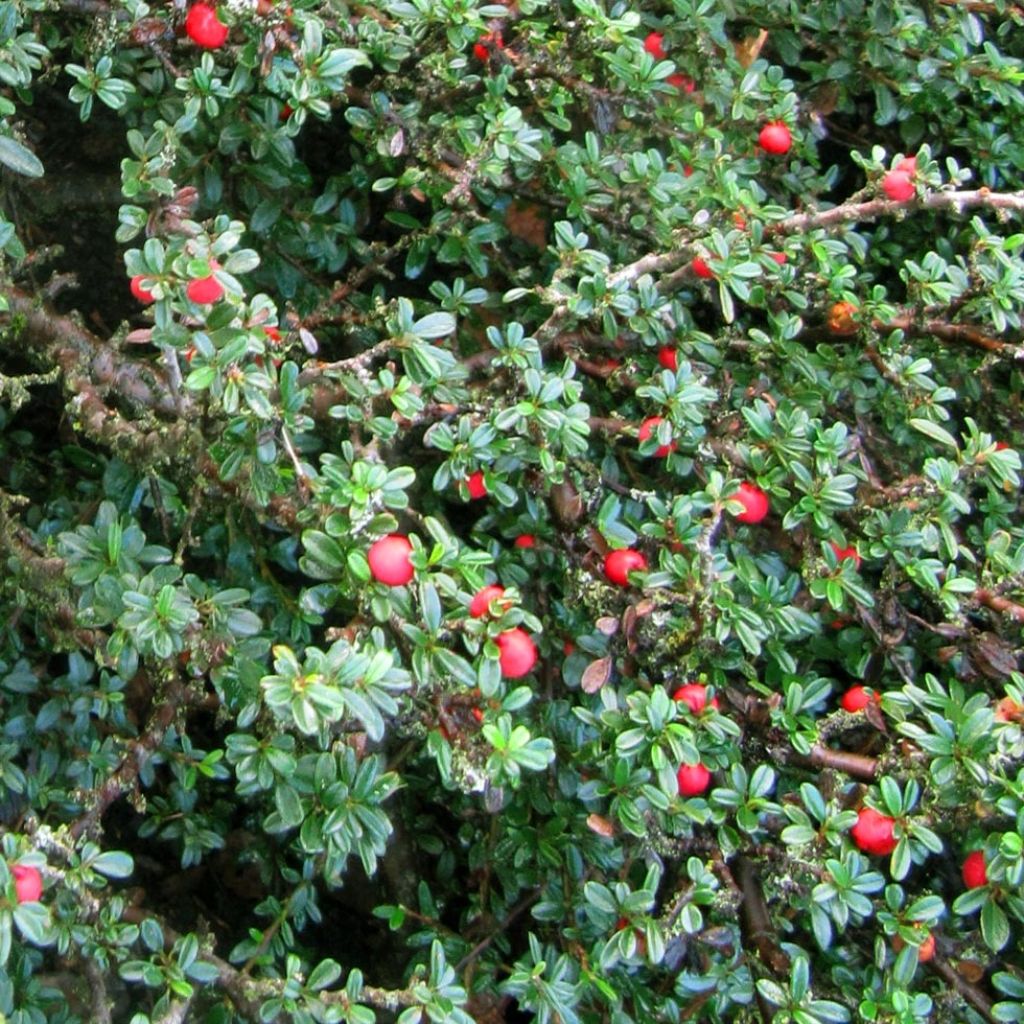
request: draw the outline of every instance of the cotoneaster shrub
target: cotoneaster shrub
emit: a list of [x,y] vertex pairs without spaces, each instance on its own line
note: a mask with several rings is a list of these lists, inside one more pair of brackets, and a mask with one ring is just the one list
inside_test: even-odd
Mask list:
[[438,0],[147,5],[139,0],[0,0],[0,1016],[13,1022],[636,1022],[1016,1021],[1024,1019],[1024,676],[1024,525],[1020,500],[1024,18],[1012,3],[641,3]]

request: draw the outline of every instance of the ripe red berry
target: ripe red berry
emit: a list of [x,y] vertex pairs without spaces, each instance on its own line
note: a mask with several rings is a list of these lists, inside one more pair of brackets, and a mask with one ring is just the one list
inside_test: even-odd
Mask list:
[[843,695],[840,701],[841,707],[845,710],[852,713],[861,711],[870,703],[871,697],[869,691],[864,687],[859,685],[850,688]]
[[888,199],[897,202],[905,202],[915,197],[916,189],[909,174],[905,171],[899,170],[891,170],[886,173],[882,180],[882,189]]
[[471,617],[478,618],[488,614],[490,603],[504,594],[504,588],[498,585],[488,585],[479,590],[473,597],[469,606],[469,613]]
[[694,92],[696,87],[696,83],[694,79],[687,75],[679,73],[675,73],[666,77],[666,83],[689,95]]
[[704,279],[712,279],[715,275],[702,256],[696,256],[691,263],[691,268],[695,275]]
[[759,523],[767,516],[769,509],[769,500],[765,492],[755,485],[744,481],[740,486],[738,492],[732,497],[744,505],[744,511],[735,517],[741,522],[751,524]]
[[917,163],[916,156],[907,156],[898,161],[895,169],[906,173],[912,176],[917,172]]
[[493,49],[498,50],[503,49],[504,45],[501,33],[496,31],[483,34],[473,46],[473,54],[480,62],[487,62]]
[[664,37],[663,33],[652,31],[647,36],[644,41],[644,50],[657,60],[662,60],[666,59],[666,53],[663,47]]
[[996,451],[1000,451],[1009,449],[1010,445],[1003,441],[995,441],[994,447]]
[[984,851],[976,850],[967,855],[962,866],[962,875],[965,886],[970,889],[982,887],[988,883]]
[[[658,426],[662,421],[662,417],[649,417],[642,422],[638,434],[638,439],[641,444],[657,434]],[[659,458],[664,458],[677,448],[676,442],[673,441],[666,445],[659,445],[655,451],[655,456]]]
[[667,345],[659,348],[657,356],[659,364],[663,367],[674,372],[678,370],[678,353],[676,348]]
[[478,499],[486,496],[488,492],[482,471],[478,470],[470,474],[467,480],[467,487],[471,499]]
[[[696,683],[688,683],[678,688],[673,694],[673,699],[678,702],[686,703],[693,713],[698,714],[702,712],[708,704],[707,697],[707,689],[704,685]],[[718,698],[713,697],[709,706],[717,710],[719,706]]]
[[854,546],[848,546],[841,549],[835,542],[831,542],[832,548],[836,556],[837,560],[841,562],[847,559],[853,559],[855,563],[855,567],[859,570],[861,565],[861,558]]
[[142,287],[141,281],[147,276],[140,274],[132,277],[130,284],[130,290],[133,296],[139,301],[145,304],[155,301],[154,294]]
[[530,672],[537,660],[537,650],[530,636],[523,630],[517,627],[501,634],[495,639],[500,652],[499,661],[503,678],[518,678]]
[[191,301],[200,304],[211,304],[220,300],[224,292],[223,287],[213,274],[206,277],[190,281],[186,289],[186,294]]
[[218,48],[224,44],[228,35],[228,28],[218,20],[216,12],[212,7],[204,3],[197,3],[191,7],[186,18],[185,25],[186,32],[190,39],[201,47],[210,49]]
[[413,547],[407,537],[397,534],[391,534],[375,542],[368,551],[367,557],[371,573],[376,580],[391,586],[399,586],[407,584],[413,577],[415,571],[411,563],[410,556]]
[[780,266],[787,264],[787,255],[783,252],[769,252],[769,257]]
[[858,848],[867,853],[877,855],[885,855],[891,853],[897,845],[894,830],[895,820],[869,807],[863,807],[858,814],[858,819],[851,830],[851,835]]
[[43,883],[41,873],[34,867],[16,864],[10,866],[10,871],[15,882],[15,890],[18,903],[34,902],[40,899],[43,889]]
[[710,782],[710,772],[701,762],[693,765],[682,764],[677,772],[677,783],[680,794],[684,796],[694,796],[705,792]]
[[760,146],[766,153],[774,155],[782,155],[788,152],[791,146],[792,138],[789,128],[782,121],[774,121],[764,126],[759,133],[758,140]]
[[516,537],[513,543],[515,548],[525,549],[534,548],[537,542],[535,536],[531,534],[523,534]]
[[692,165],[686,164],[683,169],[683,173],[684,177],[689,177],[693,175],[694,171]]
[[623,587],[629,585],[628,574],[633,571],[643,571],[647,569],[647,562],[643,555],[634,549],[627,548],[610,551],[605,557],[604,566],[605,575],[610,582]]

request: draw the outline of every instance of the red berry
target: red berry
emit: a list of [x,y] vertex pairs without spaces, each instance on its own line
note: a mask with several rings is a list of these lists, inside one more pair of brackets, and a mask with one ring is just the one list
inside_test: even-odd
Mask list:
[[663,33],[652,31],[644,40],[644,50],[657,60],[662,60],[666,59],[666,53],[663,47],[664,37]]
[[641,553],[633,549],[626,548],[611,551],[605,556],[604,567],[605,575],[609,581],[620,586],[629,586],[628,574],[633,571],[643,571],[647,569],[647,561]]
[[141,281],[147,276],[140,274],[132,277],[130,284],[130,290],[133,296],[139,301],[145,304],[155,301],[154,294],[142,287]]
[[861,558],[854,546],[848,546],[844,548],[840,548],[835,542],[831,542],[832,548],[836,556],[837,560],[841,562],[847,559],[853,559],[855,563],[855,567],[859,570],[861,565]]
[[967,855],[962,866],[962,875],[965,886],[970,889],[982,887],[988,883],[984,851],[976,850]]
[[523,630],[517,627],[501,634],[495,639],[500,652],[499,661],[503,678],[518,678],[530,672],[537,660],[537,652],[536,647],[529,635]]
[[710,782],[710,772],[701,762],[693,765],[682,764],[677,772],[677,783],[680,794],[684,796],[694,796],[705,792]]
[[211,304],[217,302],[224,294],[223,285],[211,274],[210,276],[190,281],[186,289],[186,294],[191,301],[200,304]]
[[43,889],[43,883],[41,873],[34,867],[16,864],[10,866],[10,871],[15,881],[16,896],[18,903],[33,902],[40,900]]
[[882,188],[888,199],[897,202],[905,202],[915,197],[916,189],[909,174],[905,171],[899,170],[891,170],[886,173],[882,180]]
[[898,161],[895,169],[906,173],[912,176],[917,172],[917,163],[916,156],[907,156]]
[[694,79],[687,75],[679,73],[675,73],[666,77],[666,83],[688,94],[695,92],[696,84]]
[[216,12],[212,7],[203,3],[197,3],[191,7],[186,18],[185,27],[187,35],[200,47],[211,49],[221,47],[228,37],[228,28],[218,20]]
[[704,279],[712,279],[715,275],[702,256],[696,256],[691,263],[691,268],[695,275]]
[[367,557],[371,573],[376,580],[391,586],[399,586],[407,584],[413,577],[415,572],[410,559],[412,545],[405,535],[391,534],[375,542],[368,551]]
[[269,340],[274,344],[280,344],[283,340],[281,332],[277,327],[270,325],[265,325],[263,328],[264,333]]
[[840,701],[841,707],[845,710],[852,713],[861,711],[870,703],[871,697],[869,691],[864,687],[858,685],[847,690],[843,695]]
[[769,254],[770,258],[780,266],[787,264],[787,255],[783,252],[771,252]]
[[769,512],[769,500],[765,492],[755,485],[748,482],[742,482],[738,491],[732,498],[743,504],[745,510],[737,515],[737,519],[742,523],[755,524],[761,522]]
[[668,346],[662,346],[658,351],[657,357],[660,365],[665,368],[674,372],[678,370],[678,352],[674,347]]
[[[927,933],[918,946],[918,961],[921,963],[926,963],[933,959],[935,951],[935,941],[934,937],[931,933]],[[893,936],[893,948],[898,953],[904,948],[905,943],[899,934]]]
[[484,479],[483,471],[478,470],[470,474],[467,480],[467,486],[469,493],[471,499],[478,499],[487,495],[488,491]]
[[575,650],[575,646],[573,642],[569,640],[565,640],[563,643],[563,653],[566,658],[573,654]]
[[1009,444],[1003,441],[996,441],[994,445],[995,450],[998,451],[1006,450],[1010,448]]
[[484,44],[479,42],[473,45],[473,54],[479,61],[484,62],[488,60],[490,51],[488,47]]
[[[639,430],[638,439],[641,444],[657,433],[658,426],[662,421],[662,417],[649,417],[643,421]],[[664,458],[677,448],[677,444],[673,441],[666,445],[659,445],[655,451],[655,456],[659,458]]]
[[791,146],[792,138],[789,128],[782,121],[774,121],[764,126],[759,133],[758,140],[760,146],[766,153],[774,155],[782,155],[788,152]]
[[877,855],[887,855],[895,849],[897,841],[894,835],[895,820],[869,807],[863,807],[858,814],[858,819],[851,830],[851,835],[858,848],[867,853]]
[[[707,699],[707,689],[704,685],[696,683],[688,683],[678,688],[673,694],[673,700],[687,704],[693,713],[698,714],[702,712],[708,704]],[[714,696],[709,705],[717,710],[719,706],[718,698]]]
[[530,534],[523,534],[516,537],[513,543],[516,548],[525,549],[534,548],[537,542],[535,536]]
[[488,585],[479,590],[473,597],[469,606],[469,613],[471,617],[478,618],[488,614],[490,603],[504,594],[504,588],[498,585]]
[[683,169],[683,173],[684,177],[690,177],[694,172],[692,165],[686,164]]

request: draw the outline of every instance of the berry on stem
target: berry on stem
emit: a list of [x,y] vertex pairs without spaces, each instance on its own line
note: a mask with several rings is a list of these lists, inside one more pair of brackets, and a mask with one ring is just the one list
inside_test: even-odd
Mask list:
[[521,549],[527,549],[536,547],[536,539],[534,535],[530,534],[522,534],[517,536],[513,542],[514,547]]
[[858,813],[858,820],[853,826],[850,834],[858,848],[867,853],[877,855],[887,855],[895,849],[897,841],[894,835],[895,820],[870,807],[863,807]]
[[604,569],[607,580],[615,584],[624,587],[629,585],[628,573],[635,571],[646,571],[647,563],[643,555],[634,549],[626,548],[611,551],[605,556]]
[[758,137],[759,146],[767,153],[773,155],[782,155],[788,152],[791,146],[792,140],[791,132],[784,122],[776,121],[766,124],[761,130]]
[[530,672],[537,660],[537,649],[531,638],[523,629],[516,627],[499,635],[495,641],[500,651],[499,659],[502,675],[506,678],[518,678]]
[[35,902],[40,899],[43,889],[43,883],[41,873],[34,867],[18,864],[10,865],[10,871],[15,883],[15,890],[18,903]]
[[870,691],[863,686],[858,685],[850,688],[843,695],[840,701],[841,707],[848,712],[853,713],[862,711],[871,702],[871,696]]
[[196,3],[190,9],[186,18],[185,27],[186,33],[198,46],[209,49],[218,48],[224,44],[228,35],[228,27],[219,21],[216,11],[206,3]]
[[[657,434],[659,424],[663,421],[661,417],[656,416],[645,419],[641,425],[638,434],[638,439],[641,444]],[[672,440],[669,444],[659,445],[654,452],[655,456],[659,458],[665,458],[672,452],[676,450],[676,442]]]
[[975,850],[968,854],[962,865],[962,875],[965,886],[970,889],[978,888],[986,885],[988,881],[984,852],[980,850]]
[[[708,706],[706,686],[698,683],[688,683],[678,688],[672,695],[674,700],[686,704],[694,714],[699,714]],[[718,697],[713,697],[709,706],[716,710],[720,707]]]
[[688,75],[680,73],[674,73],[666,78],[666,83],[687,94],[693,93],[696,88],[696,83],[694,79]]
[[732,498],[744,505],[744,511],[738,514],[736,518],[741,522],[751,524],[759,523],[767,516],[769,509],[769,500],[765,492],[755,485],[748,482],[744,482],[740,484],[738,492]]
[[899,169],[888,171],[882,178],[882,189],[888,199],[897,202],[905,202],[915,197],[916,189],[909,173]]
[[829,331],[833,334],[839,336],[846,336],[856,333],[858,326],[853,316],[857,311],[857,306],[847,301],[840,301],[833,304],[830,309],[827,324]]
[[853,559],[855,563],[855,568],[859,570],[861,565],[861,558],[854,546],[848,546],[841,549],[835,542],[831,542],[832,548],[838,561],[841,562],[847,559]]
[[488,614],[491,602],[504,594],[504,588],[499,585],[488,585],[479,590],[473,597],[469,606],[469,613],[472,618],[479,618]]
[[132,277],[130,283],[130,290],[133,296],[140,302],[146,304],[152,303],[155,299],[155,295],[151,292],[142,287],[141,282],[145,279],[146,275],[139,274]]
[[662,60],[666,59],[666,52],[663,47],[664,37],[663,33],[652,31],[647,36],[644,41],[644,47],[645,51],[657,60]]
[[678,370],[678,353],[676,348],[667,345],[659,348],[657,356],[659,364],[666,369],[675,372]]
[[691,268],[695,275],[703,279],[713,279],[715,275],[702,256],[695,256],[691,263]]
[[680,794],[684,796],[694,796],[705,792],[710,782],[710,771],[701,762],[693,765],[682,764],[677,772],[677,783]]
[[369,549],[367,557],[371,573],[376,580],[390,586],[401,586],[407,584],[413,577],[415,572],[410,559],[412,546],[406,535],[392,534],[377,540]]
[[486,496],[488,492],[482,471],[478,470],[470,474],[466,481],[470,498],[475,500]]
[[211,304],[220,300],[224,293],[223,287],[212,273],[208,277],[191,280],[186,289],[187,297],[197,304]]

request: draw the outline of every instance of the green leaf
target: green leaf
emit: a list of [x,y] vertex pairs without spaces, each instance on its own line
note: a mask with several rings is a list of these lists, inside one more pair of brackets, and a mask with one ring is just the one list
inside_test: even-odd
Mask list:
[[910,426],[933,440],[954,450],[958,450],[958,445],[954,437],[942,427],[927,419],[913,418],[909,420]]
[[134,869],[133,858],[127,853],[120,851],[109,851],[101,854],[91,861],[89,866],[94,870],[110,878],[125,878],[130,876]]
[[0,163],[5,165],[16,173],[29,177],[37,178],[44,176],[44,168],[42,163],[34,154],[18,141],[8,136],[0,135]]

